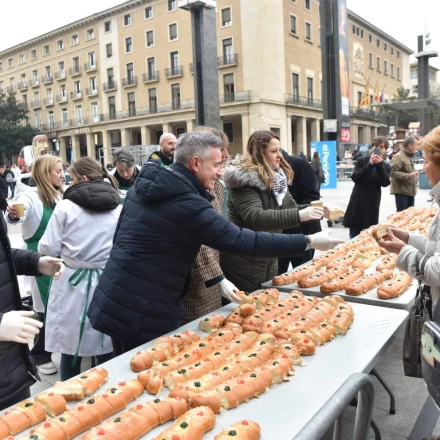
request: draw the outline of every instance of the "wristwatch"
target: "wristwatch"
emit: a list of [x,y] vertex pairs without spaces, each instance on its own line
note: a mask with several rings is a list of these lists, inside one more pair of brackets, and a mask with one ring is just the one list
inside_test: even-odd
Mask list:
[[307,247],[306,245],[305,251],[311,250],[312,249],[312,245],[311,240],[309,235],[304,235],[304,238],[305,236],[307,243]]

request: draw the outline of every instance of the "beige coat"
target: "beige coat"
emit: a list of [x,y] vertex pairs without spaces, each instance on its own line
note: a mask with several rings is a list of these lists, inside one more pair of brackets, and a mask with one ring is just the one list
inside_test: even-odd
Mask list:
[[409,155],[403,148],[393,158],[391,164],[391,171],[390,178],[391,182],[390,191],[391,194],[402,194],[414,197],[417,191],[417,179],[410,179],[409,174],[415,171],[413,160],[413,155]]

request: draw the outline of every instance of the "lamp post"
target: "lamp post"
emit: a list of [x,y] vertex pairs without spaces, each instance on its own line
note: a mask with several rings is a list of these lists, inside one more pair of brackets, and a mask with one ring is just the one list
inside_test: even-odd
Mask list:
[[217,43],[216,24],[216,0],[179,0],[178,5],[180,8],[191,11],[192,28],[193,66],[195,102],[196,125],[204,125],[216,128],[220,128],[219,92],[218,79]]

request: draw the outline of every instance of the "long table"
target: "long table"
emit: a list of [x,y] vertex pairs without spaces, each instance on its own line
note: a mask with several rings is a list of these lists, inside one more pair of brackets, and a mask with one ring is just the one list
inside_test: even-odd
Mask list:
[[[378,298],[377,293],[377,288],[374,288],[364,294],[357,296],[349,295],[343,290],[334,292],[333,294],[341,296],[348,302],[372,305],[380,307],[410,310],[414,302],[417,286],[416,280],[414,280],[408,290],[398,297],[386,300]],[[309,296],[316,296],[321,298],[329,295],[320,292],[320,286],[317,286],[308,288],[300,287],[295,283],[288,284],[281,286],[274,286],[271,280],[262,284],[262,289],[271,288],[275,288],[280,291],[287,292],[294,290],[298,290]],[[376,260],[371,267],[365,270],[365,274],[369,274],[375,272],[375,267],[379,264],[380,260]],[[397,268],[393,271],[397,274]]]
[[[210,439],[236,421],[243,419],[250,419],[259,423],[262,429],[262,440],[292,439],[296,435],[341,386],[350,375],[357,372],[369,373],[395,338],[398,330],[407,317],[407,310],[387,309],[359,304],[351,304],[356,315],[352,327],[345,336],[339,336],[332,341],[318,348],[314,356],[304,357],[306,367],[296,367],[296,374],[289,382],[273,386],[268,392],[230,411],[224,411],[218,416],[215,428],[203,438]],[[132,372],[129,365],[131,357],[138,351],[150,347],[150,342],[102,365],[109,371],[108,383],[96,394],[104,393],[104,389],[125,379],[136,378],[136,373]],[[151,439],[172,424],[170,422],[156,428],[142,438]],[[187,330],[197,330],[198,321],[194,321],[174,331],[172,334]],[[229,305],[219,309],[216,313],[225,316],[231,312],[234,306]],[[156,398],[145,393],[134,402],[145,402]],[[158,397],[164,398],[168,396],[168,390],[164,388]],[[201,336],[206,336],[204,332],[199,332]]]

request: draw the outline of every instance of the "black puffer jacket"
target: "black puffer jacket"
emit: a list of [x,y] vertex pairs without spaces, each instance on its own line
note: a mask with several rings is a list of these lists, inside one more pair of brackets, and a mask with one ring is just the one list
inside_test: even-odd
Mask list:
[[212,198],[188,169],[177,163],[168,168],[161,167],[157,162],[147,162],[140,172],[134,187],[129,190],[115,235],[115,242],[105,269],[101,276],[88,311],[88,316],[94,328],[117,339],[139,345],[173,330],[180,326],[183,310],[183,299],[187,292],[191,268],[201,244],[226,252],[258,256],[280,256],[303,252],[306,246],[306,239],[302,236],[290,236],[251,231],[237,227],[215,212],[210,203]]
[[[38,262],[41,255],[36,252],[24,250],[11,249],[3,216],[1,216],[0,223],[0,240],[1,244],[0,249],[0,323],[5,313],[15,310],[22,310],[17,275],[39,276]],[[14,394],[19,394],[35,382],[35,377],[39,378],[35,367],[32,363],[29,356],[29,349],[27,344],[20,344],[13,342],[0,341],[0,410],[3,409],[4,401],[9,401],[13,398]]]
[[64,194],[63,198],[69,200],[85,209],[96,212],[108,212],[118,207],[120,202],[119,192],[108,183],[103,181],[85,181],[78,184],[76,184],[68,188]]

